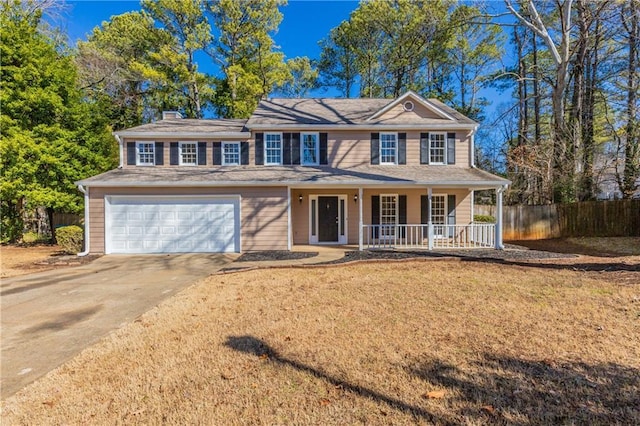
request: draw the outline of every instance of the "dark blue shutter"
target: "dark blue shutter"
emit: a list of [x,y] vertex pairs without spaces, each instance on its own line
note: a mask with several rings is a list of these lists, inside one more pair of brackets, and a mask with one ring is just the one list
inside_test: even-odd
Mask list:
[[241,164],[244,165],[248,165],[249,163],[249,142],[242,142],[240,143],[241,155]]
[[136,165],[136,143],[134,142],[128,142],[127,145],[127,165]]
[[197,148],[198,150],[198,165],[205,165],[207,164],[206,157],[206,142],[198,142]]
[[292,164],[291,149],[291,133],[283,133],[283,160],[282,164],[287,165],[288,165]]
[[292,164],[297,165],[301,165],[301,156],[300,133],[291,133],[291,154]]
[[256,133],[255,136],[255,164],[258,165],[264,165],[264,133]]
[[371,133],[371,164],[375,165],[379,164],[379,133]]
[[[428,224],[429,218],[429,210],[428,212],[429,207],[428,196],[426,195],[421,195],[421,211],[420,209],[421,224],[425,224],[424,225]],[[428,238],[428,229],[426,228],[421,228],[423,229],[422,236],[424,238]]]
[[214,165],[222,165],[222,143],[220,142],[213,142],[213,146],[212,163]]
[[[401,225],[407,225],[407,195],[399,195],[398,200],[398,223]],[[402,227],[400,231],[400,238],[406,238],[406,227]]]
[[163,165],[164,163],[164,143],[162,142],[156,142],[155,145],[155,165]]
[[[374,194],[371,198],[371,225],[380,225],[380,196]],[[379,238],[379,227],[372,228],[372,238]]]
[[170,145],[170,165],[178,165],[179,163],[179,143],[177,142],[171,142]]
[[398,164],[406,164],[406,133],[398,133]]
[[327,133],[320,133],[320,143],[319,152],[320,156],[319,163],[321,165],[327,165],[328,163],[328,137]]
[[[447,200],[447,207],[448,211],[447,222],[448,225],[456,225],[456,213],[455,209],[456,205],[456,195],[448,195]],[[449,232],[449,236],[450,238],[454,236],[454,229],[450,227]]]
[[456,134],[454,133],[447,133],[447,164],[455,164],[455,142]]
[[429,164],[429,156],[430,148],[429,137],[429,133],[421,133],[420,136],[420,164]]

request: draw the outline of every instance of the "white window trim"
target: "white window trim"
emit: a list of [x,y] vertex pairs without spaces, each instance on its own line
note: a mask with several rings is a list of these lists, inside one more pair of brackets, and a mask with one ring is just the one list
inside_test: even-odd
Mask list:
[[[179,165],[182,166],[197,166],[198,164],[198,142],[190,141],[180,141],[179,144],[179,153],[178,151],[179,159]],[[184,163],[183,161],[183,157],[182,153],[183,147],[184,144],[188,144],[195,145],[195,162],[193,163]]]
[[[448,193],[433,193],[432,196],[431,207],[431,211],[429,212],[429,216],[433,225],[436,226],[440,226],[444,225],[446,230],[448,218]],[[436,224],[433,220],[433,198],[442,196],[443,200],[444,210],[444,224]],[[445,234],[435,234],[433,238],[445,238]]]
[[[320,160],[319,156],[320,152],[319,151],[320,147],[319,132],[304,132],[300,134],[300,145],[301,165],[319,165],[319,160]],[[316,162],[304,162],[304,135],[315,135],[315,142],[316,140],[315,149],[315,154]]]
[[[387,240],[395,238],[396,236],[397,227],[393,229],[393,235],[382,235],[382,226],[399,226],[399,194],[384,194],[380,193],[379,196],[379,217],[378,219],[380,227],[379,233],[378,235],[380,239]],[[395,219],[394,223],[390,224],[389,223],[383,224],[382,221],[382,216],[383,210],[382,205],[383,201],[383,197],[394,197],[395,201]]]
[[[380,161],[379,164],[382,165],[397,165],[398,163],[398,158],[399,144],[398,133],[396,132],[381,132],[379,138],[380,136],[379,143],[379,157]],[[382,135],[394,135],[395,137],[395,155],[394,153],[395,161],[393,162],[383,162],[382,159]]]
[[[445,132],[430,132],[429,135],[429,164],[432,165],[446,165],[447,163],[447,153],[448,149],[447,144],[448,142],[447,137],[447,133]],[[431,144],[432,140],[431,139],[432,135],[443,135],[444,146],[443,147],[443,161],[441,162],[433,162],[431,158]]]
[[[155,145],[155,141],[136,141],[135,143],[136,159],[136,166],[155,166],[155,153],[156,155],[155,149],[156,149]],[[140,144],[151,144],[153,147],[153,156],[152,154],[153,161],[149,163],[145,162],[146,163],[141,163],[140,160],[140,152],[139,148]]]
[[[283,159],[283,143],[284,145],[283,136],[283,132],[270,132],[268,133],[264,133],[263,148],[264,165],[282,165]],[[268,158],[267,153],[267,135],[279,135],[280,139],[280,161],[276,163],[277,162],[268,162],[267,159]]]
[[[240,165],[242,161],[242,157],[241,146],[240,142],[227,142],[223,141],[221,144],[221,164],[224,166],[235,166]],[[238,149],[238,162],[236,163],[230,163],[226,162],[225,157],[225,146],[228,145],[237,145]]]

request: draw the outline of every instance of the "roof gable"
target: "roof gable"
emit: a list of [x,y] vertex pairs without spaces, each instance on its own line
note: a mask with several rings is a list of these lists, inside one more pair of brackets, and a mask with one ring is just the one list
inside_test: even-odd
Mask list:
[[[389,119],[398,120],[404,115],[406,119],[424,118],[431,119],[442,119],[454,122],[457,119],[435,104],[423,98],[412,91],[408,91],[368,117],[366,121],[383,121]],[[410,102],[410,110],[404,107]]]

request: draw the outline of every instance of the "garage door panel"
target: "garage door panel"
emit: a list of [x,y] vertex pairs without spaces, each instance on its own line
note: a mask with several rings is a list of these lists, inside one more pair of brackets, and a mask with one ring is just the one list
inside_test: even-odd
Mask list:
[[160,253],[183,252],[239,252],[239,198],[212,198],[180,199],[173,197],[140,197],[136,198],[111,196],[105,200],[108,205],[105,226],[108,253]]

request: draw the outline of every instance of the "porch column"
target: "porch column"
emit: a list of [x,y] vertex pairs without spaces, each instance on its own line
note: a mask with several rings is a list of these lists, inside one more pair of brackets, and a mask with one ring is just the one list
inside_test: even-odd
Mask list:
[[428,249],[431,250],[433,249],[434,237],[434,230],[432,220],[432,187],[427,187],[428,197],[427,213],[428,217]]
[[502,250],[504,249],[503,240],[503,231],[502,227],[503,217],[503,193],[506,187],[500,187],[496,189],[496,217],[495,240],[495,249]]
[[288,221],[287,228],[287,250],[290,251],[292,250],[292,226],[291,203],[291,188],[287,186],[287,217]]
[[360,186],[360,188],[358,188],[358,193],[359,223],[359,228],[358,232],[359,244],[359,251],[363,251],[363,190]]

